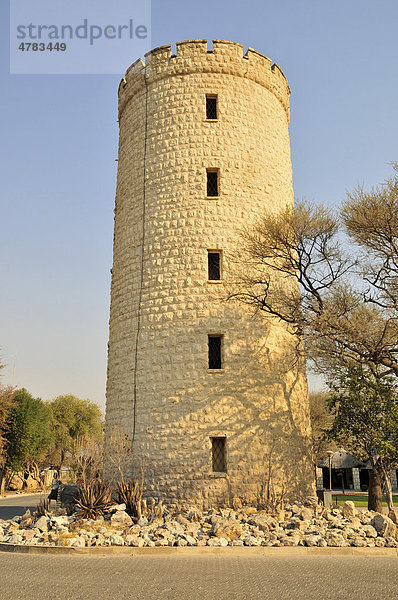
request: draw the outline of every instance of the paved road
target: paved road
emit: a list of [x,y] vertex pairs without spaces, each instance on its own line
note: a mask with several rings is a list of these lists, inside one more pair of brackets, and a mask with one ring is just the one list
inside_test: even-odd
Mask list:
[[127,557],[55,556],[10,554],[0,553],[1,600],[92,600],[113,599],[122,600],[136,598],[143,600],[293,600],[380,600],[397,599],[398,558],[380,557],[279,557],[177,556]]
[[48,496],[48,492],[43,494],[27,495],[18,495],[0,499],[0,519],[8,519],[13,517],[17,515],[23,515],[28,507],[32,512],[32,509],[35,509],[40,500],[44,497]]

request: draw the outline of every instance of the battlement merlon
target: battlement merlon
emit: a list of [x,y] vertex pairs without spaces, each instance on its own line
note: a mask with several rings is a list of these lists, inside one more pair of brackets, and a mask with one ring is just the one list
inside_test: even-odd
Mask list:
[[137,60],[127,69],[126,73],[119,86],[119,119],[129,99],[147,85],[164,78],[199,72],[225,73],[252,80],[266,88],[274,94],[281,103],[289,121],[289,105],[290,89],[286,78],[279,66],[264,55],[250,47],[243,55],[243,46],[238,43],[225,40],[213,40],[213,50],[208,50],[206,39],[181,41],[176,43],[177,53],[172,55],[171,44],[158,47],[145,54],[145,63],[141,58]]

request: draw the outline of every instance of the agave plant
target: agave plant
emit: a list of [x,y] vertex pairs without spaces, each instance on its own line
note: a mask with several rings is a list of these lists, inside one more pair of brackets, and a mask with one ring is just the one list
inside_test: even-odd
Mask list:
[[112,499],[112,490],[108,485],[98,480],[93,481],[85,481],[78,485],[79,494],[76,500],[77,514],[80,518],[89,519],[95,519],[99,516],[102,516],[107,509],[113,504]]
[[116,489],[119,503],[124,503],[126,506],[126,510],[133,518],[137,519],[141,517],[141,511],[142,489],[139,483],[138,479],[127,479],[122,478],[122,480],[116,483]]

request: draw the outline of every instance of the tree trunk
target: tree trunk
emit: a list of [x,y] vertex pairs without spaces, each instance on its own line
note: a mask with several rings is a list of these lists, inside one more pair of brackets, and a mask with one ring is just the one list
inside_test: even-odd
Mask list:
[[58,466],[57,465],[58,469],[57,477],[60,479],[61,477],[61,472],[65,459],[65,452],[62,450],[61,449],[60,456],[60,462]]
[[390,470],[383,469],[382,475],[383,485],[383,494],[387,503],[388,509],[388,514],[391,519],[397,524],[397,519],[396,514],[394,508],[392,493],[392,486],[390,476]]
[[0,497],[6,496],[5,495],[5,490],[6,476],[6,472],[5,467],[4,469],[0,469]]
[[376,511],[382,513],[382,499],[381,480],[379,476],[376,471],[370,469],[369,474],[368,502],[368,510]]

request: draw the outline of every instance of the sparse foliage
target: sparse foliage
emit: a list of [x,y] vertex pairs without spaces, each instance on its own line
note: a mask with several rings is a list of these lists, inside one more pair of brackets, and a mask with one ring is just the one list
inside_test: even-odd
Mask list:
[[120,503],[125,503],[127,512],[135,519],[139,519],[147,509],[147,505],[143,499],[144,468],[141,464],[141,479],[128,477],[128,473],[130,473],[133,453],[131,440],[128,434],[122,434],[116,426],[110,438],[110,452],[109,457],[114,466],[117,473],[116,489]]
[[288,490],[284,474],[275,465],[275,458],[274,453],[275,445],[275,441],[273,441],[268,452],[268,458],[265,465],[264,482],[257,501],[259,508],[271,513],[276,513],[278,510],[283,509],[285,504],[288,500]]
[[312,441],[313,453],[315,464],[318,464],[326,455],[327,450],[332,450],[336,449],[336,445],[328,440],[325,433],[332,426],[334,417],[329,408],[328,401],[329,394],[325,392],[316,392],[309,395],[310,405],[311,424],[312,434]]
[[101,478],[103,462],[103,442],[92,435],[79,435],[72,441],[71,456],[71,464],[75,473],[84,481],[97,478]]
[[128,479],[128,474],[131,470],[132,458],[133,451],[132,446],[132,442],[128,434],[122,434],[119,428],[115,427],[109,439],[108,457],[114,466],[118,480],[122,482]]
[[[241,252],[235,257],[236,269],[230,280],[229,299],[235,299],[286,323],[292,334],[297,336],[297,350],[300,354],[304,348],[318,371],[324,372],[341,367],[345,368],[354,363],[368,369],[377,377],[398,373],[398,174],[370,192],[358,188],[349,194],[339,217],[323,206],[315,206],[305,202],[297,202],[295,208],[287,207],[279,212],[267,212],[254,228],[244,232]],[[349,243],[353,259],[346,251]],[[342,243],[344,233],[346,243]]]
[[36,506],[35,514],[37,517],[46,516],[51,513],[50,505],[50,501],[46,498],[42,498]]

